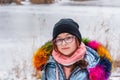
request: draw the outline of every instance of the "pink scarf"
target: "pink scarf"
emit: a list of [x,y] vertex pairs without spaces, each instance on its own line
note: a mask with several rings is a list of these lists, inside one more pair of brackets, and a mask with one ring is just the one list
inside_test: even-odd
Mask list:
[[53,50],[52,55],[55,60],[59,63],[65,66],[69,66],[75,63],[84,58],[85,52],[86,54],[86,49],[84,43],[81,43],[81,44],[77,50],[76,50],[72,56],[68,57],[65,56],[60,53],[55,51],[56,50]]

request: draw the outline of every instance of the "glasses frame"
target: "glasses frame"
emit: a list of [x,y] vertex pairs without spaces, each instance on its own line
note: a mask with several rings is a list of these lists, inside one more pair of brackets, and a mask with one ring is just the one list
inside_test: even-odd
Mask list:
[[[72,43],[75,38],[75,36],[68,36],[68,37],[57,39],[62,41],[60,42],[59,40],[60,43],[58,45],[57,40],[56,38],[54,41],[55,45],[59,46],[63,44],[63,40],[66,44]],[[68,41],[68,39],[69,38],[72,40]]]

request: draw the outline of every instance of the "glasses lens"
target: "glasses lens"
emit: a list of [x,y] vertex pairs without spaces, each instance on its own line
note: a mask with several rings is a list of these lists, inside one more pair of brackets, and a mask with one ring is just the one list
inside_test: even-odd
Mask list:
[[70,37],[66,37],[65,40],[66,43],[71,43],[72,42],[74,37],[72,36],[68,36]]
[[63,41],[63,39],[59,39],[55,40],[56,45],[61,45]]

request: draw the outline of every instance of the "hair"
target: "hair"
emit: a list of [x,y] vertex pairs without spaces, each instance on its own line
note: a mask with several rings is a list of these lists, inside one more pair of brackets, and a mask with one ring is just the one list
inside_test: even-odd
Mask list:
[[73,63],[73,68],[77,67],[77,66],[81,67],[79,68],[83,70],[87,68],[88,62],[84,59],[82,60],[81,60],[77,62],[74,64]]

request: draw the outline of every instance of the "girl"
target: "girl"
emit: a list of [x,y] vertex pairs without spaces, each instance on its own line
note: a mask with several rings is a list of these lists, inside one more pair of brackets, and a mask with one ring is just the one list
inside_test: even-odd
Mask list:
[[[95,43],[96,45],[96,46],[92,44],[92,45],[89,43],[90,44],[89,46],[85,45],[86,44],[82,42],[82,39],[81,34],[79,30],[79,26],[76,22],[71,19],[62,19],[56,23],[53,29],[52,49],[52,50],[48,60],[47,61],[42,68],[42,72],[43,72],[41,80],[108,80],[109,76],[110,76],[111,66],[111,61],[112,63],[111,57],[103,56],[101,58],[100,54],[109,54],[103,46],[102,46],[104,50],[107,52],[101,51],[103,52],[98,53],[97,49],[100,48],[97,46],[101,46],[99,43]],[[34,59],[34,64],[35,62],[35,57]],[[90,45],[92,46],[90,48]],[[41,67],[40,65],[39,67]]]

